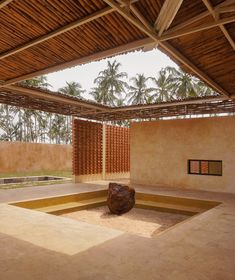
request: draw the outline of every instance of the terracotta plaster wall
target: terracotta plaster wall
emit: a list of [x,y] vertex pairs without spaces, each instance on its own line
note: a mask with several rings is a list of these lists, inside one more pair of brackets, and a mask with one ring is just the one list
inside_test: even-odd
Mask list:
[[[130,132],[131,152],[131,182],[140,184],[157,185],[186,188],[235,193],[235,116],[229,117],[205,118],[178,120],[167,120],[148,122],[132,123]],[[188,159],[223,160],[223,176],[193,175],[188,174],[187,165]]]
[[72,170],[72,149],[71,145],[65,145],[43,144],[28,143],[18,142],[0,142],[0,173],[17,172],[43,171],[53,171]]

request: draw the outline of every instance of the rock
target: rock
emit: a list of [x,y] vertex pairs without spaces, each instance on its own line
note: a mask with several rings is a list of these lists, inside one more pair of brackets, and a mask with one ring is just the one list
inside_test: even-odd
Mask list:
[[110,183],[109,186],[107,203],[109,208],[110,212],[114,214],[120,215],[129,211],[134,207],[135,203],[135,190],[125,185],[123,185],[115,183]]

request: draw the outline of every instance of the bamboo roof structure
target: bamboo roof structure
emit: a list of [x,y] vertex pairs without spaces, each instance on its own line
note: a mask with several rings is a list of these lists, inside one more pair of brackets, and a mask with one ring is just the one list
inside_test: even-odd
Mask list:
[[201,98],[202,97],[180,100],[175,100],[161,103],[143,104],[119,107],[115,107],[105,106],[92,101],[85,100],[60,93],[42,89],[15,85],[0,88],[0,103],[31,109],[38,110],[65,115],[70,115],[81,118],[99,121],[109,121],[128,120],[139,119],[158,118],[191,115],[217,114],[222,113],[235,113],[235,98],[228,98],[224,96],[212,96]]
[[[23,0],[0,0],[0,99],[3,103],[66,114],[78,115],[96,119],[107,119],[132,118],[134,110],[105,108],[100,105],[82,100],[73,100],[76,104],[72,102],[71,98],[36,89],[22,88],[16,84],[20,81],[56,71],[123,53],[139,50],[147,51],[157,47],[169,56],[185,70],[201,79],[209,86],[219,93],[223,100],[214,101],[209,104],[208,100],[196,104],[192,99],[192,107],[187,106],[196,112],[195,106],[199,112],[210,110],[225,111],[229,112],[234,109],[235,78],[235,0],[229,0],[87,0],[80,1],[72,0]],[[158,107],[151,107],[151,114],[147,108],[140,111],[148,117],[163,115],[163,109]],[[173,114],[173,107],[178,105],[167,106],[169,114]],[[177,107],[175,114],[184,112]],[[140,113],[136,113],[136,117],[140,118]],[[58,98],[53,100],[53,96]],[[159,114],[155,111],[159,109]],[[63,103],[62,99],[67,101]]]
[[49,90],[39,88],[15,85],[12,85],[5,88],[5,87],[0,88],[0,103],[15,106],[17,106],[29,109],[38,110],[65,115],[71,115],[78,116],[82,114],[88,113],[96,113],[106,110],[110,107],[99,104],[95,102],[67,95],[57,92],[53,92]]

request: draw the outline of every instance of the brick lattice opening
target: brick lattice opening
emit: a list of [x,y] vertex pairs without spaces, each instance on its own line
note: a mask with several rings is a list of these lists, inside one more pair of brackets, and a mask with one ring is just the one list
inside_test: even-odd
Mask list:
[[104,172],[109,174],[118,173],[127,173],[130,169],[130,137],[129,128],[127,128],[109,125],[104,125],[99,123],[75,119],[73,123],[73,174],[78,176],[81,175],[90,175],[101,174]]

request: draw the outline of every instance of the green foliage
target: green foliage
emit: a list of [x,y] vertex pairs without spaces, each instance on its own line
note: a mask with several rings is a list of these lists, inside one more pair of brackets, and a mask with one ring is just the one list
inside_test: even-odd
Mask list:
[[83,93],[87,92],[85,91],[87,90],[83,90],[81,84],[77,82],[71,81],[73,82],[66,82],[66,86],[63,87],[58,90],[60,92],[64,94],[65,94],[76,97],[81,98]]
[[153,88],[148,87],[147,83],[150,78],[147,78],[143,75],[145,74],[137,74],[137,76],[130,79],[130,80],[132,83],[132,85],[130,85],[128,94],[127,95],[128,101],[127,99],[128,104],[130,104],[134,105],[139,104],[150,103],[151,101],[151,93],[153,92]]
[[108,61],[107,66],[107,68],[102,71],[98,74],[98,76],[94,81],[96,87],[94,87],[91,93],[91,94],[95,101],[105,105],[116,106],[119,99],[122,98],[122,94],[125,94],[126,89],[128,88],[127,82],[123,79],[127,78],[127,73],[125,72],[120,72],[120,70],[121,64],[115,60],[112,62]]
[[[5,141],[16,141],[48,143],[65,144],[71,143],[71,117],[69,116],[67,117],[55,114],[43,112],[35,110],[25,109],[7,105],[0,105],[0,140]],[[40,76],[42,77],[35,78],[31,80],[27,80],[21,83],[22,85],[27,86],[39,87],[44,89],[50,87],[45,76]],[[79,89],[81,94],[83,92],[77,83],[71,84],[75,89]],[[71,88],[70,91],[68,94],[71,94]]]
[[47,78],[46,76],[40,76],[29,80],[25,80],[19,83],[24,86],[38,87],[46,89],[52,86],[48,83]]
[[[127,105],[145,104],[159,102],[167,102],[167,101],[214,95],[216,94],[212,89],[206,86],[203,82],[179,68],[169,67],[162,68],[154,77],[147,77],[143,74],[138,74],[128,80],[128,76],[126,72],[122,72],[120,63],[115,60],[113,62],[108,61],[105,69],[99,72],[98,76],[94,81],[95,86],[90,93],[91,98],[99,103],[106,105],[119,107]],[[5,105],[0,105],[0,140],[9,141],[18,141],[43,142],[61,144],[65,143],[67,144],[71,143],[71,130],[72,116],[67,117],[55,114],[21,108]],[[80,98],[82,98],[85,91],[80,83],[74,81],[66,82],[65,86],[59,89],[61,93]],[[21,82],[22,85],[28,86],[39,87],[45,89],[51,87],[44,75],[43,76]],[[119,121],[111,123],[125,126],[129,125],[129,121]]]
[[154,94],[152,96],[152,101],[157,102],[163,102],[170,101],[172,98],[173,89],[172,78],[172,74],[169,70],[169,68],[164,68],[160,70],[157,76],[158,77],[152,77],[150,78],[153,83],[154,86],[153,89]]

